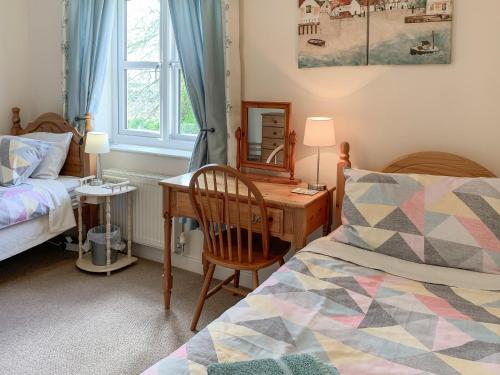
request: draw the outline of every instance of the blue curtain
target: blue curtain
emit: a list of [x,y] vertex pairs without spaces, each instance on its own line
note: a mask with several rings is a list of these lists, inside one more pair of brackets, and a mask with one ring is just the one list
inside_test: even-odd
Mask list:
[[66,86],[67,91],[66,108],[67,121],[74,124],[82,132],[84,124],[81,118],[88,112],[94,114],[98,111],[110,55],[113,28],[117,6],[116,0],[69,0],[67,11],[67,45],[68,43]]
[[225,82],[223,17],[220,0],[169,0],[169,4],[174,32],[187,89],[200,131],[196,141],[189,167],[190,172],[203,166],[210,163],[227,164],[227,138]]

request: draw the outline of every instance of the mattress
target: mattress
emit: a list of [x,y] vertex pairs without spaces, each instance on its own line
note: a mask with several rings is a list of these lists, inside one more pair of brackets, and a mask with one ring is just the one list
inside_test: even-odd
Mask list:
[[[56,217],[61,216],[68,218],[72,215],[72,221],[67,219],[62,221],[58,226],[58,230],[51,230],[51,226],[49,220],[49,215],[45,215],[37,218],[13,225],[9,227],[0,230],[0,261],[8,258],[40,244],[64,232],[74,226],[74,219],[72,210],[63,210],[61,207],[61,212],[55,215]],[[65,186],[64,187],[71,197],[73,206],[77,204],[76,195],[74,190],[79,184],[79,178],[66,176],[61,176],[56,180]],[[43,180],[28,180],[35,183],[43,184]],[[65,194],[61,192],[57,195]]]
[[342,260],[321,249],[329,246],[333,248],[341,245],[327,239],[320,239],[303,249],[253,292],[196,335],[182,347],[146,371],[145,374],[206,374],[208,364],[219,362],[233,362],[253,359],[277,357],[292,353],[308,353],[336,366],[341,374],[500,374],[500,292],[453,286],[413,280]]

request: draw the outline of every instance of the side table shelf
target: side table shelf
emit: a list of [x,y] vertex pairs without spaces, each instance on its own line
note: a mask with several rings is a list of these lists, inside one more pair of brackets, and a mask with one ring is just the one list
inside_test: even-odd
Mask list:
[[105,273],[114,271],[123,268],[136,262],[138,258],[119,253],[117,261],[116,261],[108,266],[97,266],[92,263],[92,257],[90,252],[77,259],[76,266],[80,269],[88,272],[101,273]]

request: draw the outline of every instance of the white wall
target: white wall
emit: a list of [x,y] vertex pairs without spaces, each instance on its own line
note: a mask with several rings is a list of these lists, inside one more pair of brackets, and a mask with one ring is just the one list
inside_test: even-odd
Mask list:
[[48,111],[62,113],[61,71],[62,67],[61,42],[61,26],[62,6],[60,0],[0,0],[0,134],[8,133],[11,125],[11,107],[18,106],[22,109],[21,115],[24,125],[38,115]]
[[16,106],[29,106],[30,98],[27,94],[29,86],[29,30],[26,26],[26,21],[29,7],[27,0],[10,1],[8,0],[0,0],[0,134],[4,134],[10,132],[11,122],[11,107]]
[[[299,70],[297,66],[297,0],[241,0],[241,45],[243,69],[243,100],[274,101],[292,101],[292,125],[298,133],[297,176],[309,180],[313,179],[314,169],[310,167],[314,161],[314,149],[301,145],[306,116],[321,115],[331,116],[336,120],[337,140],[351,142],[352,158],[356,165],[365,168],[379,168],[401,154],[425,150],[437,150],[456,153],[475,160],[500,175],[500,39],[500,0],[483,0],[485,12],[477,8],[475,1],[455,0],[454,13],[453,64],[443,66],[385,66],[320,68]],[[332,185],[335,181],[335,164],[337,160],[337,147],[325,149],[321,167],[322,179]]]

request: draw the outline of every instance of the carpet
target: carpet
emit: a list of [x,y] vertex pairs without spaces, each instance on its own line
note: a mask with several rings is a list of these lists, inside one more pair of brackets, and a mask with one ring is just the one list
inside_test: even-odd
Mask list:
[[[171,311],[165,311],[163,307],[162,280],[162,264],[142,259],[133,266],[114,273],[110,277],[82,272],[75,268],[76,254],[58,249],[52,246],[44,245],[15,256],[0,263],[0,374],[138,374],[185,343],[193,334],[189,329],[193,311],[202,285],[202,276],[175,268]],[[207,301],[198,326],[200,330],[239,300],[223,290]]]

